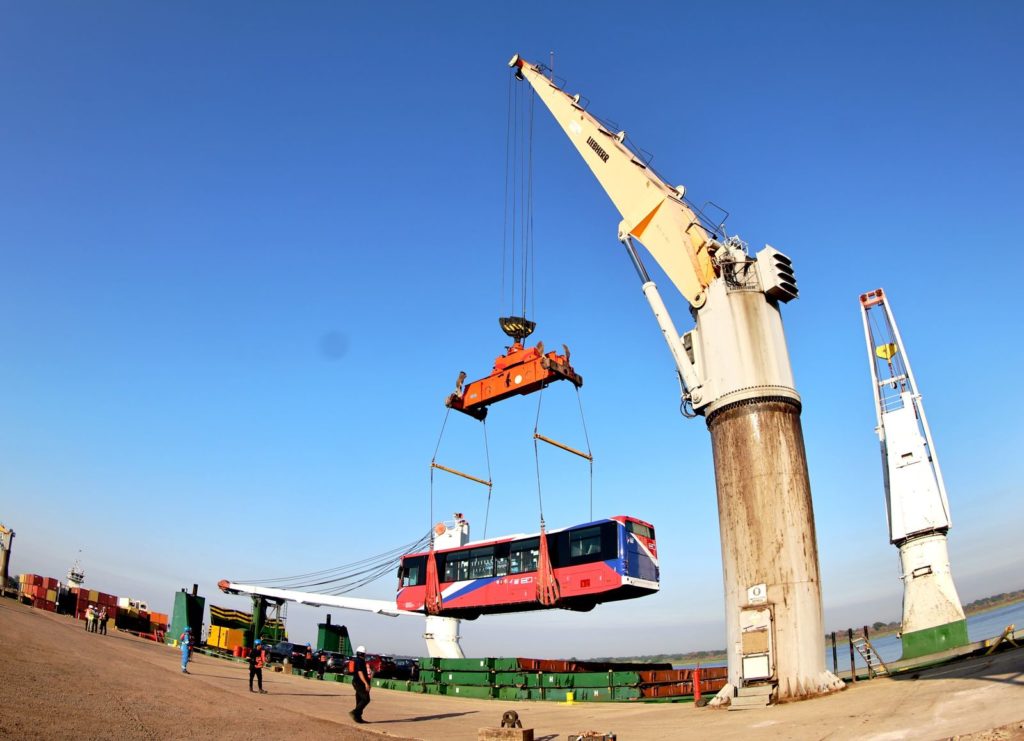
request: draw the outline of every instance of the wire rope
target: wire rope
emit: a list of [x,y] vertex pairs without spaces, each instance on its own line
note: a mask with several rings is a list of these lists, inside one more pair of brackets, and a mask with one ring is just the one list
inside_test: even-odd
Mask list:
[[430,545],[432,550],[434,541],[433,529],[434,517],[433,513],[434,505],[434,475],[437,456],[444,434],[449,416],[451,411],[451,407],[447,407],[430,466],[429,503],[429,520],[428,525],[430,529]]
[[589,469],[589,518],[593,521],[593,456],[590,444],[588,431],[585,419],[579,387],[575,387],[578,404],[580,412],[582,427],[587,448]]
[[482,420],[484,443],[485,455],[487,471],[488,489],[483,536],[486,540],[489,518],[489,512],[493,489],[493,480],[489,455],[489,446],[487,432],[486,419]]
[[539,423],[544,387],[542,387],[538,393],[538,402],[535,423],[533,440],[535,455],[535,463],[540,520],[542,527],[544,523],[543,503],[542,499],[541,478],[538,441]]

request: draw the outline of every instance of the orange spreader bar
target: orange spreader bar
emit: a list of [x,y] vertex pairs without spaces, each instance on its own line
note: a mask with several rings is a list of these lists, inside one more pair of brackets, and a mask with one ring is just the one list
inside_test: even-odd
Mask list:
[[462,386],[461,379],[457,386],[457,390],[446,399],[446,406],[482,420],[486,417],[488,405],[516,395],[525,395],[542,389],[553,381],[568,380],[578,388],[583,384],[582,377],[575,372],[569,362],[568,348],[563,355],[553,351],[545,353],[543,343],[526,349],[517,341],[509,348],[508,353],[497,358],[492,372],[489,376]]

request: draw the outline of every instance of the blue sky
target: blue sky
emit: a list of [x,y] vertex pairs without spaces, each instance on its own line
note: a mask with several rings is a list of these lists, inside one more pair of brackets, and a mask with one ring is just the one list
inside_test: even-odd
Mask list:
[[[888,544],[874,416],[857,296],[881,285],[891,298],[925,401],[952,503],[951,564],[963,600],[1021,587],[1021,365],[1015,254],[1024,226],[1022,207],[1021,7],[1011,3],[780,3],[550,4],[543,9],[489,4],[262,3],[4,3],[0,13],[0,518],[18,532],[11,569],[62,576],[81,550],[90,585],[169,609],[173,590],[196,583],[215,604],[245,605],[215,592],[217,579],[287,575],[352,562],[416,539],[430,525],[428,468],[456,373],[484,376],[505,343],[494,319],[509,308],[499,297],[509,56],[545,61],[554,49],[556,73],[655,157],[654,167],[698,202],[713,200],[732,214],[726,224],[758,250],[767,241],[793,258],[802,296],[783,310],[807,439],[828,628],[900,617],[897,549]],[[635,513],[658,527],[664,591],[658,596],[580,614],[506,615],[462,626],[469,654],[608,655],[708,648],[724,645],[720,557],[710,445],[703,421],[681,419],[671,360],[616,237],[617,213],[546,111],[538,108],[534,129],[537,339],[572,347],[595,458],[594,513]],[[488,534],[536,530],[538,518],[532,435],[535,401],[520,398],[494,408],[488,426],[494,486]],[[579,461],[546,450],[541,461],[545,517],[555,527],[587,520],[589,480]],[[421,653],[420,623],[333,611],[362,643],[399,653]],[[438,460],[466,471],[485,468],[478,424],[452,419]],[[482,536],[484,496],[475,485],[439,478],[433,519],[458,509]],[[555,386],[545,394],[543,426],[554,438],[583,443],[574,394]],[[291,608],[292,635],[307,639],[325,611]],[[361,596],[387,598],[394,582],[385,578]],[[688,324],[681,300],[668,296],[680,328]]]

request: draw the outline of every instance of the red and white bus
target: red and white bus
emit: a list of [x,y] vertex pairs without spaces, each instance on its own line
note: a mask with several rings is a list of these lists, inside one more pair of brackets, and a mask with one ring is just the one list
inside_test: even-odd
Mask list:
[[[560,596],[556,607],[587,612],[599,603],[634,598],[656,593],[660,589],[658,558],[653,525],[633,517],[621,515],[546,533],[549,556]],[[537,581],[540,550],[539,534],[512,536],[467,544],[458,548],[434,551],[442,603],[439,615],[473,620],[480,615],[546,609],[538,600]],[[403,556],[399,572],[399,583],[396,604],[402,610],[425,612],[427,560],[428,552]]]

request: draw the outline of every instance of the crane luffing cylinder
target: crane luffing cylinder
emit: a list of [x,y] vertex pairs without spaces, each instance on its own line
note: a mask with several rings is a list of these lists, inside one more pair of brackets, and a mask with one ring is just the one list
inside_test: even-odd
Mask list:
[[697,327],[679,338],[655,286],[633,252],[644,291],[664,333],[694,412],[704,415],[712,438],[723,557],[730,685],[719,694],[719,702],[744,683],[776,682],[778,699],[809,697],[842,688],[842,683],[825,669],[824,633],[815,530],[800,417],[801,403],[794,384],[778,305],[798,295],[788,257],[768,246],[751,259],[739,238],[716,239],[689,206],[683,188],[669,186],[625,145],[625,132],[612,132],[580,105],[580,96],[569,96],[543,74],[543,69],[515,55],[509,62],[519,78],[528,81],[569,138],[622,215],[619,236],[629,249],[632,237],[641,242],[691,306]]

